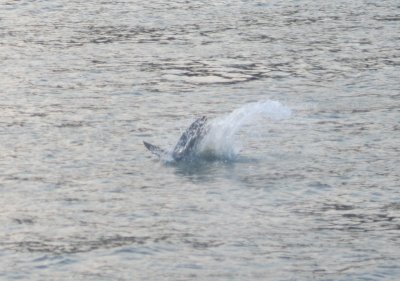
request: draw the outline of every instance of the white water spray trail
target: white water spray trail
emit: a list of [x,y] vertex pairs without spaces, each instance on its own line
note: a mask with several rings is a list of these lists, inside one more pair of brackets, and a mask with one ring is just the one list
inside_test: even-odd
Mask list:
[[201,156],[209,158],[234,159],[237,155],[239,151],[239,146],[237,143],[237,133],[245,126],[257,123],[263,118],[267,118],[273,120],[279,120],[289,118],[291,114],[291,109],[277,101],[266,100],[266,101],[251,103],[245,105],[235,110],[229,114],[211,121],[209,125],[209,131],[198,147],[198,152]]

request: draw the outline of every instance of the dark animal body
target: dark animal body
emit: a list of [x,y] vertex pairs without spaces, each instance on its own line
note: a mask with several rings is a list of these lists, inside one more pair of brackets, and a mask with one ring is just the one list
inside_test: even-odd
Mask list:
[[[196,119],[190,126],[182,135],[178,141],[172,153],[172,156],[175,161],[179,161],[183,160],[188,159],[193,156],[197,147],[199,143],[207,133],[207,119],[204,115],[203,117]],[[167,154],[166,151],[156,146],[144,141],[144,144],[148,150],[159,157]]]

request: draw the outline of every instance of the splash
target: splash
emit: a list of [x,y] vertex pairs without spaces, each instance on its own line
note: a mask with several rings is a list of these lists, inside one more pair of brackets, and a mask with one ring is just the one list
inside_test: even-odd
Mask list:
[[263,119],[278,120],[289,118],[291,114],[291,109],[277,101],[268,100],[266,101],[258,102],[246,104],[227,115],[210,121],[207,134],[199,144],[197,150],[197,155],[203,158],[210,159],[224,159],[231,160],[236,158],[240,150],[240,145],[238,142],[238,134],[243,128],[257,123],[263,121]]

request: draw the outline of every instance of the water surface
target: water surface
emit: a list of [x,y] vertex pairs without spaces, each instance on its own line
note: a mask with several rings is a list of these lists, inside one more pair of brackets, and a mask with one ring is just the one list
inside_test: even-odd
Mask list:
[[[398,1],[211,1],[23,1],[2,1],[0,5],[0,233],[1,279],[66,280],[398,280],[400,276],[400,153],[399,149],[400,121],[400,7]],[[172,165],[157,161],[142,144],[143,140],[171,149],[185,128],[197,117],[222,118],[246,104],[271,100],[278,101],[292,111],[289,119],[260,118],[237,131],[235,139],[238,155],[234,160]]]

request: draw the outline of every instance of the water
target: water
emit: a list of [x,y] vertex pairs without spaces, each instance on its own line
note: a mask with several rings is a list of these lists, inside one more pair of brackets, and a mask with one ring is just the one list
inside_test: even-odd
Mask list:
[[[398,141],[400,134],[400,36],[400,7],[398,1],[212,1],[1,1],[0,6],[0,191],[0,279],[69,280],[398,280],[400,276],[400,155]],[[143,139],[167,149],[173,147],[183,131],[196,117],[206,115],[223,134],[216,129],[207,142],[214,152],[233,157],[187,164],[166,164],[150,154],[142,144]],[[279,102],[280,116],[263,106]]]
[[197,147],[196,154],[197,158],[203,158],[224,161],[237,161],[241,150],[241,146],[237,139],[241,133],[247,139],[254,138],[254,132],[257,132],[263,125],[262,117],[266,118],[275,119],[287,118],[291,115],[291,110],[276,101],[262,101],[264,102],[249,103],[235,110],[228,115],[207,122],[207,133],[201,140]]

